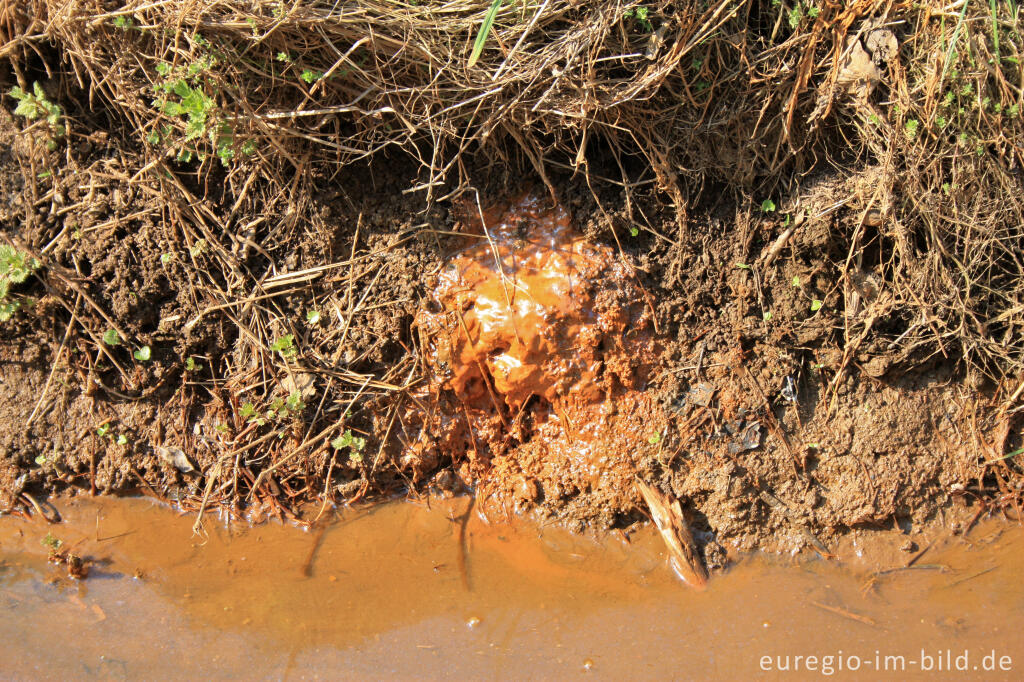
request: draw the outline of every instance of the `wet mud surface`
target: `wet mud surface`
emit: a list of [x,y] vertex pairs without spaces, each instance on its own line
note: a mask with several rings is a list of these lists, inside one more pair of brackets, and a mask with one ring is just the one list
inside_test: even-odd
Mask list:
[[[181,677],[275,679],[444,678],[457,675],[479,678],[671,678],[697,671],[701,677],[790,679],[821,676],[828,655],[834,678],[934,679],[937,658],[968,656],[967,666],[982,666],[986,656],[1009,657],[1011,669],[985,673],[984,679],[1018,679],[1024,655],[1019,636],[1024,595],[1018,576],[1024,568],[1024,536],[1018,526],[987,522],[973,527],[965,538],[948,530],[908,537],[895,533],[852,534],[837,551],[839,559],[747,557],[700,592],[686,588],[671,574],[660,539],[649,525],[623,538],[569,533],[557,526],[489,522],[464,498],[346,510],[310,533],[275,523],[256,527],[208,522],[206,536],[192,535],[193,519],[145,499],[77,499],[57,503],[66,521],[58,525],[0,516],[0,674],[13,679],[127,679]],[[90,575],[78,582],[47,560],[47,533],[84,558]],[[816,670],[795,673],[795,656],[817,656]],[[858,657],[860,672],[850,673],[850,656]],[[885,674],[874,674],[874,665],[893,665]],[[969,667],[963,679],[979,676]]]
[[529,194],[467,223],[473,244],[444,263],[425,310],[415,319],[430,383],[415,398],[408,418],[415,430],[407,438],[404,459],[415,471],[435,471],[442,459],[453,462],[464,480],[481,481],[486,498],[493,493],[523,511],[545,501],[550,505],[584,494],[610,517],[634,507],[633,478],[638,470],[636,445],[658,436],[667,419],[652,394],[647,393],[658,352],[653,309],[627,263],[609,247],[593,244],[572,228],[567,211]]

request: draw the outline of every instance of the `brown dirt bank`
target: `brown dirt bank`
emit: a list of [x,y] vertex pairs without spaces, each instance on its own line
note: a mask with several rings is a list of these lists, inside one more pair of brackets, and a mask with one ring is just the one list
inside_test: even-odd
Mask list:
[[[103,494],[136,488],[194,509],[292,516],[305,500],[345,502],[393,494],[475,487],[510,513],[536,510],[569,523],[623,527],[645,516],[629,483],[634,473],[681,498],[712,564],[723,559],[721,545],[784,550],[810,545],[822,550],[852,527],[920,527],[960,502],[1014,515],[1021,498],[1020,308],[1019,118],[987,110],[960,119],[975,137],[967,154],[933,126],[937,104],[906,83],[927,82],[941,101],[943,71],[955,70],[954,99],[1019,91],[1019,74],[967,69],[968,55],[945,67],[923,62],[942,36],[938,21],[916,9],[829,9],[823,25],[748,2],[688,65],[704,75],[714,53],[721,68],[704,120],[686,106],[663,106],[678,86],[680,55],[630,62],[654,95],[624,90],[597,105],[593,139],[551,112],[537,120],[502,119],[493,139],[468,121],[406,109],[316,112],[317,95],[337,104],[353,84],[320,79],[336,61],[320,34],[296,37],[310,21],[303,8],[246,20],[183,10],[177,38],[154,31],[164,11],[92,3],[59,17],[46,2],[0,6],[6,22],[0,81],[5,92],[16,83],[62,107],[59,126],[13,113],[20,102],[6,96],[0,115],[0,240],[41,266],[7,294],[21,306],[0,328],[0,511],[31,505],[30,497],[69,487]],[[617,321],[578,341],[588,322],[566,311],[538,347],[568,368],[573,380],[493,392],[495,372],[480,365],[473,390],[444,382],[434,334],[413,323],[444,303],[435,276],[465,249],[474,214],[530,190],[555,196],[585,246],[609,263],[588,273],[588,297]],[[567,447],[580,415],[595,415],[594,396],[576,408],[565,402],[583,380],[593,382],[616,413],[598,429],[615,475],[576,474]],[[883,17],[900,22],[898,60],[878,58],[855,98],[843,83],[845,34],[826,32],[851,29],[881,56]],[[756,138],[738,136],[758,119],[748,107],[766,73],[733,71],[750,56],[759,67],[802,64],[789,110],[772,94]],[[422,406],[471,424],[427,455],[408,456]],[[605,33],[586,60],[656,38],[597,5],[578,10],[627,31]],[[222,132],[232,106],[278,117],[280,107],[306,112],[284,127]],[[643,101],[693,143],[669,149],[649,136]],[[507,340],[485,347],[472,341],[458,354],[499,364],[522,360]],[[250,53],[259,30],[283,57],[268,77]],[[364,57],[355,84],[396,77],[395,62]],[[689,20],[664,18],[668,44],[690,44]],[[481,99],[494,117],[542,97],[522,100]],[[985,41],[984,16],[963,18],[966,34]],[[471,317],[447,320],[446,334],[473,333]],[[423,154],[432,148],[453,171],[446,176]],[[654,15],[677,16],[687,3],[665,3]],[[217,115],[218,125],[189,140],[189,125],[205,125]],[[652,333],[651,345],[635,345],[631,332]],[[1015,46],[1014,27],[1001,40],[1004,55]],[[601,72],[625,85],[636,73]],[[454,128],[466,133],[457,151],[450,148]],[[586,96],[559,91],[563,107]],[[933,122],[908,126],[908,110]],[[76,30],[99,41],[87,50]],[[379,118],[396,112],[407,128]],[[818,52],[820,67],[799,57]],[[498,51],[483,60],[500,67]]]

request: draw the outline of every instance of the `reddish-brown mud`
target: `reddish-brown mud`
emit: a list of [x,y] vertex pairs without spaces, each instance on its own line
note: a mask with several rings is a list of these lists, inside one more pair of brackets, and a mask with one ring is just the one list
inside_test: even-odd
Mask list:
[[609,247],[592,244],[571,228],[567,212],[528,195],[501,209],[469,221],[471,245],[444,264],[426,308],[415,320],[430,381],[406,416],[411,425],[404,456],[407,465],[420,472],[434,469],[443,458],[455,462],[466,479],[482,480],[486,487],[523,508],[584,492],[601,499],[613,512],[633,506],[636,445],[657,438],[666,418],[645,391],[658,353],[649,303],[627,264]]
[[[805,679],[822,676],[844,679],[948,679],[959,658],[968,668],[954,673],[964,679],[1018,680],[1024,653],[1019,633],[1024,624],[1024,538],[1019,527],[987,523],[975,526],[966,538],[939,527],[933,534],[886,532],[851,534],[828,563],[808,554],[796,562],[754,556],[713,578],[703,593],[688,589],[673,576],[661,541],[651,525],[632,532],[628,543],[613,535],[572,534],[559,527],[487,522],[465,498],[340,511],[329,525],[306,533],[276,524],[260,526],[206,524],[208,535],[192,535],[193,519],[141,498],[57,501],[65,524],[0,516],[0,677],[7,679],[239,679],[440,679],[444,678],[533,679],[592,677],[607,679]],[[64,567],[46,563],[48,549],[40,542],[49,533],[90,564],[88,579],[70,580]]]

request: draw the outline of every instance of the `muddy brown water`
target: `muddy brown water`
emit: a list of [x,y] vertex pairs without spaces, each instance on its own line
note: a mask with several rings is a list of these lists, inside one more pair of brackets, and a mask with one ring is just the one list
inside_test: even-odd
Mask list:
[[[684,588],[670,571],[656,533],[648,526],[629,537],[574,535],[555,527],[488,522],[464,499],[385,504],[370,509],[338,511],[330,525],[308,532],[274,523],[253,528],[207,519],[205,536],[193,536],[193,519],[145,499],[75,499],[59,503],[64,524],[0,516],[0,675],[6,679],[140,679],[195,678],[294,679],[587,678],[854,679],[1019,679],[1024,668],[1024,532],[1017,526],[985,524],[974,527],[966,539],[939,532],[913,569],[876,574],[876,569],[903,566],[913,554],[897,549],[906,539],[882,534],[851,541],[841,552],[845,559],[745,557],[699,592]],[[85,581],[71,581],[61,567],[49,563],[41,540],[49,532],[92,563]]]

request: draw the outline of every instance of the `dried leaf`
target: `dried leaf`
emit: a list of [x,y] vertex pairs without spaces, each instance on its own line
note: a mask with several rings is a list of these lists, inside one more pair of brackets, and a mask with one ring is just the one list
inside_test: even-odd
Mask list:
[[182,449],[174,446],[169,447],[155,446],[154,450],[160,459],[183,472],[193,472],[196,470],[187,457]]
[[692,587],[699,589],[705,588],[708,578],[708,573],[701,559],[691,532],[683,516],[681,506],[678,500],[651,487],[637,477],[636,486],[650,510],[652,518],[669,550],[674,568],[682,580]]

